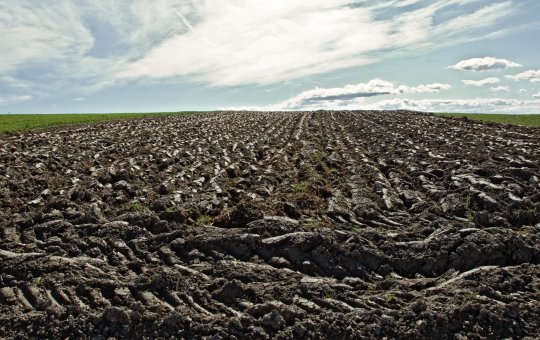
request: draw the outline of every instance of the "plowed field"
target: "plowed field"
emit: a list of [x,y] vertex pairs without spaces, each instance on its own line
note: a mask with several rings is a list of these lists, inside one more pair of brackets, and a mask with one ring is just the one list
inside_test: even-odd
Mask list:
[[0,338],[140,338],[173,337],[218,339],[277,338],[401,338],[476,339],[540,337],[540,129],[483,123],[410,112],[224,112],[187,116],[169,116],[54,129],[0,136]]

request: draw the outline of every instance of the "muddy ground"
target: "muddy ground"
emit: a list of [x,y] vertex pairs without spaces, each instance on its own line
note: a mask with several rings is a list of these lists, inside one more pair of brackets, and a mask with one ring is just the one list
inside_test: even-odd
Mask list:
[[483,123],[410,112],[226,112],[114,122],[0,136],[0,338],[138,338],[173,337],[219,339],[278,338],[499,339],[540,338],[540,129]]

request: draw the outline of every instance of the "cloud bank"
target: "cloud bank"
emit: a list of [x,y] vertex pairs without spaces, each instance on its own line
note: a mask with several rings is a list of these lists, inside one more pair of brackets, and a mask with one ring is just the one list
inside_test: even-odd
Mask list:
[[302,110],[323,105],[332,105],[336,104],[341,105],[357,98],[366,98],[385,95],[396,95],[416,93],[436,93],[442,90],[448,90],[453,87],[448,84],[443,84],[437,83],[414,86],[404,86],[406,85],[397,86],[393,83],[382,79],[375,79],[365,83],[361,83],[354,85],[348,85],[338,88],[318,88],[311,90],[305,91],[275,106],[280,109],[293,110]]
[[[429,94],[451,89],[451,85],[438,83],[414,86],[397,85],[392,82],[380,79],[375,79],[368,82],[335,88],[316,88],[312,90],[304,91],[293,97],[277,103],[265,106],[250,106],[222,108],[224,109],[273,111],[315,110],[323,109],[332,110],[390,110],[403,109],[430,112],[494,113],[523,114],[540,113],[540,99],[540,92],[533,95],[536,100],[525,100],[501,98],[442,99],[423,98],[419,99],[403,98],[411,94]],[[489,88],[493,92],[508,92],[510,88],[503,86]],[[375,99],[380,96],[393,96],[396,98],[377,100]]]
[[[397,110],[401,109],[428,112],[443,112],[476,113],[511,114],[532,114],[540,112],[540,99],[525,100],[498,98],[445,99],[421,99],[399,98],[387,99],[368,103],[362,98],[357,98],[350,100],[338,101],[319,103],[312,103],[303,107],[296,107],[289,105],[289,101],[267,106],[255,106],[237,107],[233,109],[242,110],[260,110],[264,111],[285,110],[316,110],[320,109],[335,110]],[[536,93],[533,98],[540,98],[540,93]]]
[[475,113],[496,113],[519,114],[536,113],[540,112],[540,100],[521,100],[513,99],[491,98],[461,99],[424,99],[420,100],[402,99],[396,99],[381,101],[368,106],[367,108],[384,110],[391,109],[405,109],[432,112],[452,112]]

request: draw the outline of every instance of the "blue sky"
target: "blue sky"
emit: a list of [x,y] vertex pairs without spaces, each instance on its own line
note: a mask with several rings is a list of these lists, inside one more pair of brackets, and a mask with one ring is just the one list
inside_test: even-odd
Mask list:
[[287,110],[328,109],[391,109],[402,108],[428,111],[510,113],[540,113],[540,0],[389,0],[385,1],[299,0],[131,0],[18,0],[0,2],[0,113],[134,112],[229,109]]

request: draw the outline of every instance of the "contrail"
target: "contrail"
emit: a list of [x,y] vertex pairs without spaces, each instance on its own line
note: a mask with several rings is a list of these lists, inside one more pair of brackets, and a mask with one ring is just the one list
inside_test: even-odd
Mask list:
[[183,24],[191,31],[193,31],[193,27],[181,12],[180,10],[176,9],[175,12],[180,18],[181,19]]

